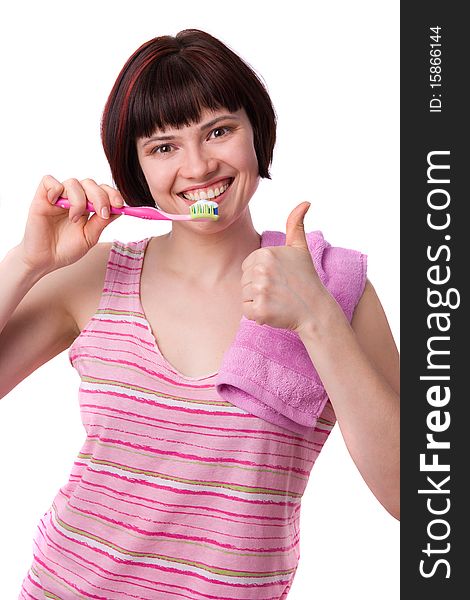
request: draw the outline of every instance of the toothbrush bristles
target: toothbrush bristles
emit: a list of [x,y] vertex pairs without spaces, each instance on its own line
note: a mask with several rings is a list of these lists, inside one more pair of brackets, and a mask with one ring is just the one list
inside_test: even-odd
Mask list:
[[219,218],[218,213],[218,205],[216,202],[205,200],[199,200],[194,204],[190,206],[190,214],[192,219],[205,218],[209,218],[213,220],[217,220]]

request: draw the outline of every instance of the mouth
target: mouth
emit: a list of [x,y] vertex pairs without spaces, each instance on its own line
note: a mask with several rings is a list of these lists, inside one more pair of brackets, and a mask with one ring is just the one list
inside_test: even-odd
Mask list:
[[220,181],[213,185],[188,191],[184,193],[182,192],[177,194],[188,206],[192,205],[199,200],[208,200],[220,204],[226,196],[234,180],[233,176]]

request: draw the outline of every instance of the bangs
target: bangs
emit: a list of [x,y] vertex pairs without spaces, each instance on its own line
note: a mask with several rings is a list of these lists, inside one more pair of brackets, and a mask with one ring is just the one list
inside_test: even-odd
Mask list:
[[178,129],[199,122],[203,111],[225,109],[233,113],[242,107],[244,98],[235,92],[240,89],[239,82],[234,81],[229,72],[220,73],[220,64],[218,69],[206,60],[203,72],[200,65],[192,65],[181,53],[166,56],[147,70],[133,91],[133,100],[129,107],[129,131],[134,139],[152,136],[157,130],[164,132],[169,127]]

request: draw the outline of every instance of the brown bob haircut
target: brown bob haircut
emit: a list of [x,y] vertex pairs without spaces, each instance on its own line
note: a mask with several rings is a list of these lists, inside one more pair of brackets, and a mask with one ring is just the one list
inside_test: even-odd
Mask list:
[[174,36],[163,36],[152,39],[145,43],[132,54],[120,72],[106,103],[101,120],[101,139],[114,182],[128,205],[156,206],[138,161],[136,142],[139,137],[150,137],[157,129],[163,131],[168,127],[180,128],[199,122],[203,109],[214,110],[225,109],[232,113],[244,107],[252,127],[260,177],[270,179],[269,169],[272,159],[276,135],[276,115],[266,88],[251,67],[220,41],[206,32],[196,29],[185,29]]

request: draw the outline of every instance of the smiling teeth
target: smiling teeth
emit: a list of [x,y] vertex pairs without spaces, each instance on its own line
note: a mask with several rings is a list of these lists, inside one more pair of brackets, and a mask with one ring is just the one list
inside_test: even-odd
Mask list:
[[204,191],[202,190],[198,192],[192,193],[190,192],[182,194],[185,199],[193,201],[205,200],[217,197],[224,193],[229,186],[231,182],[225,184],[219,188],[209,188]]

